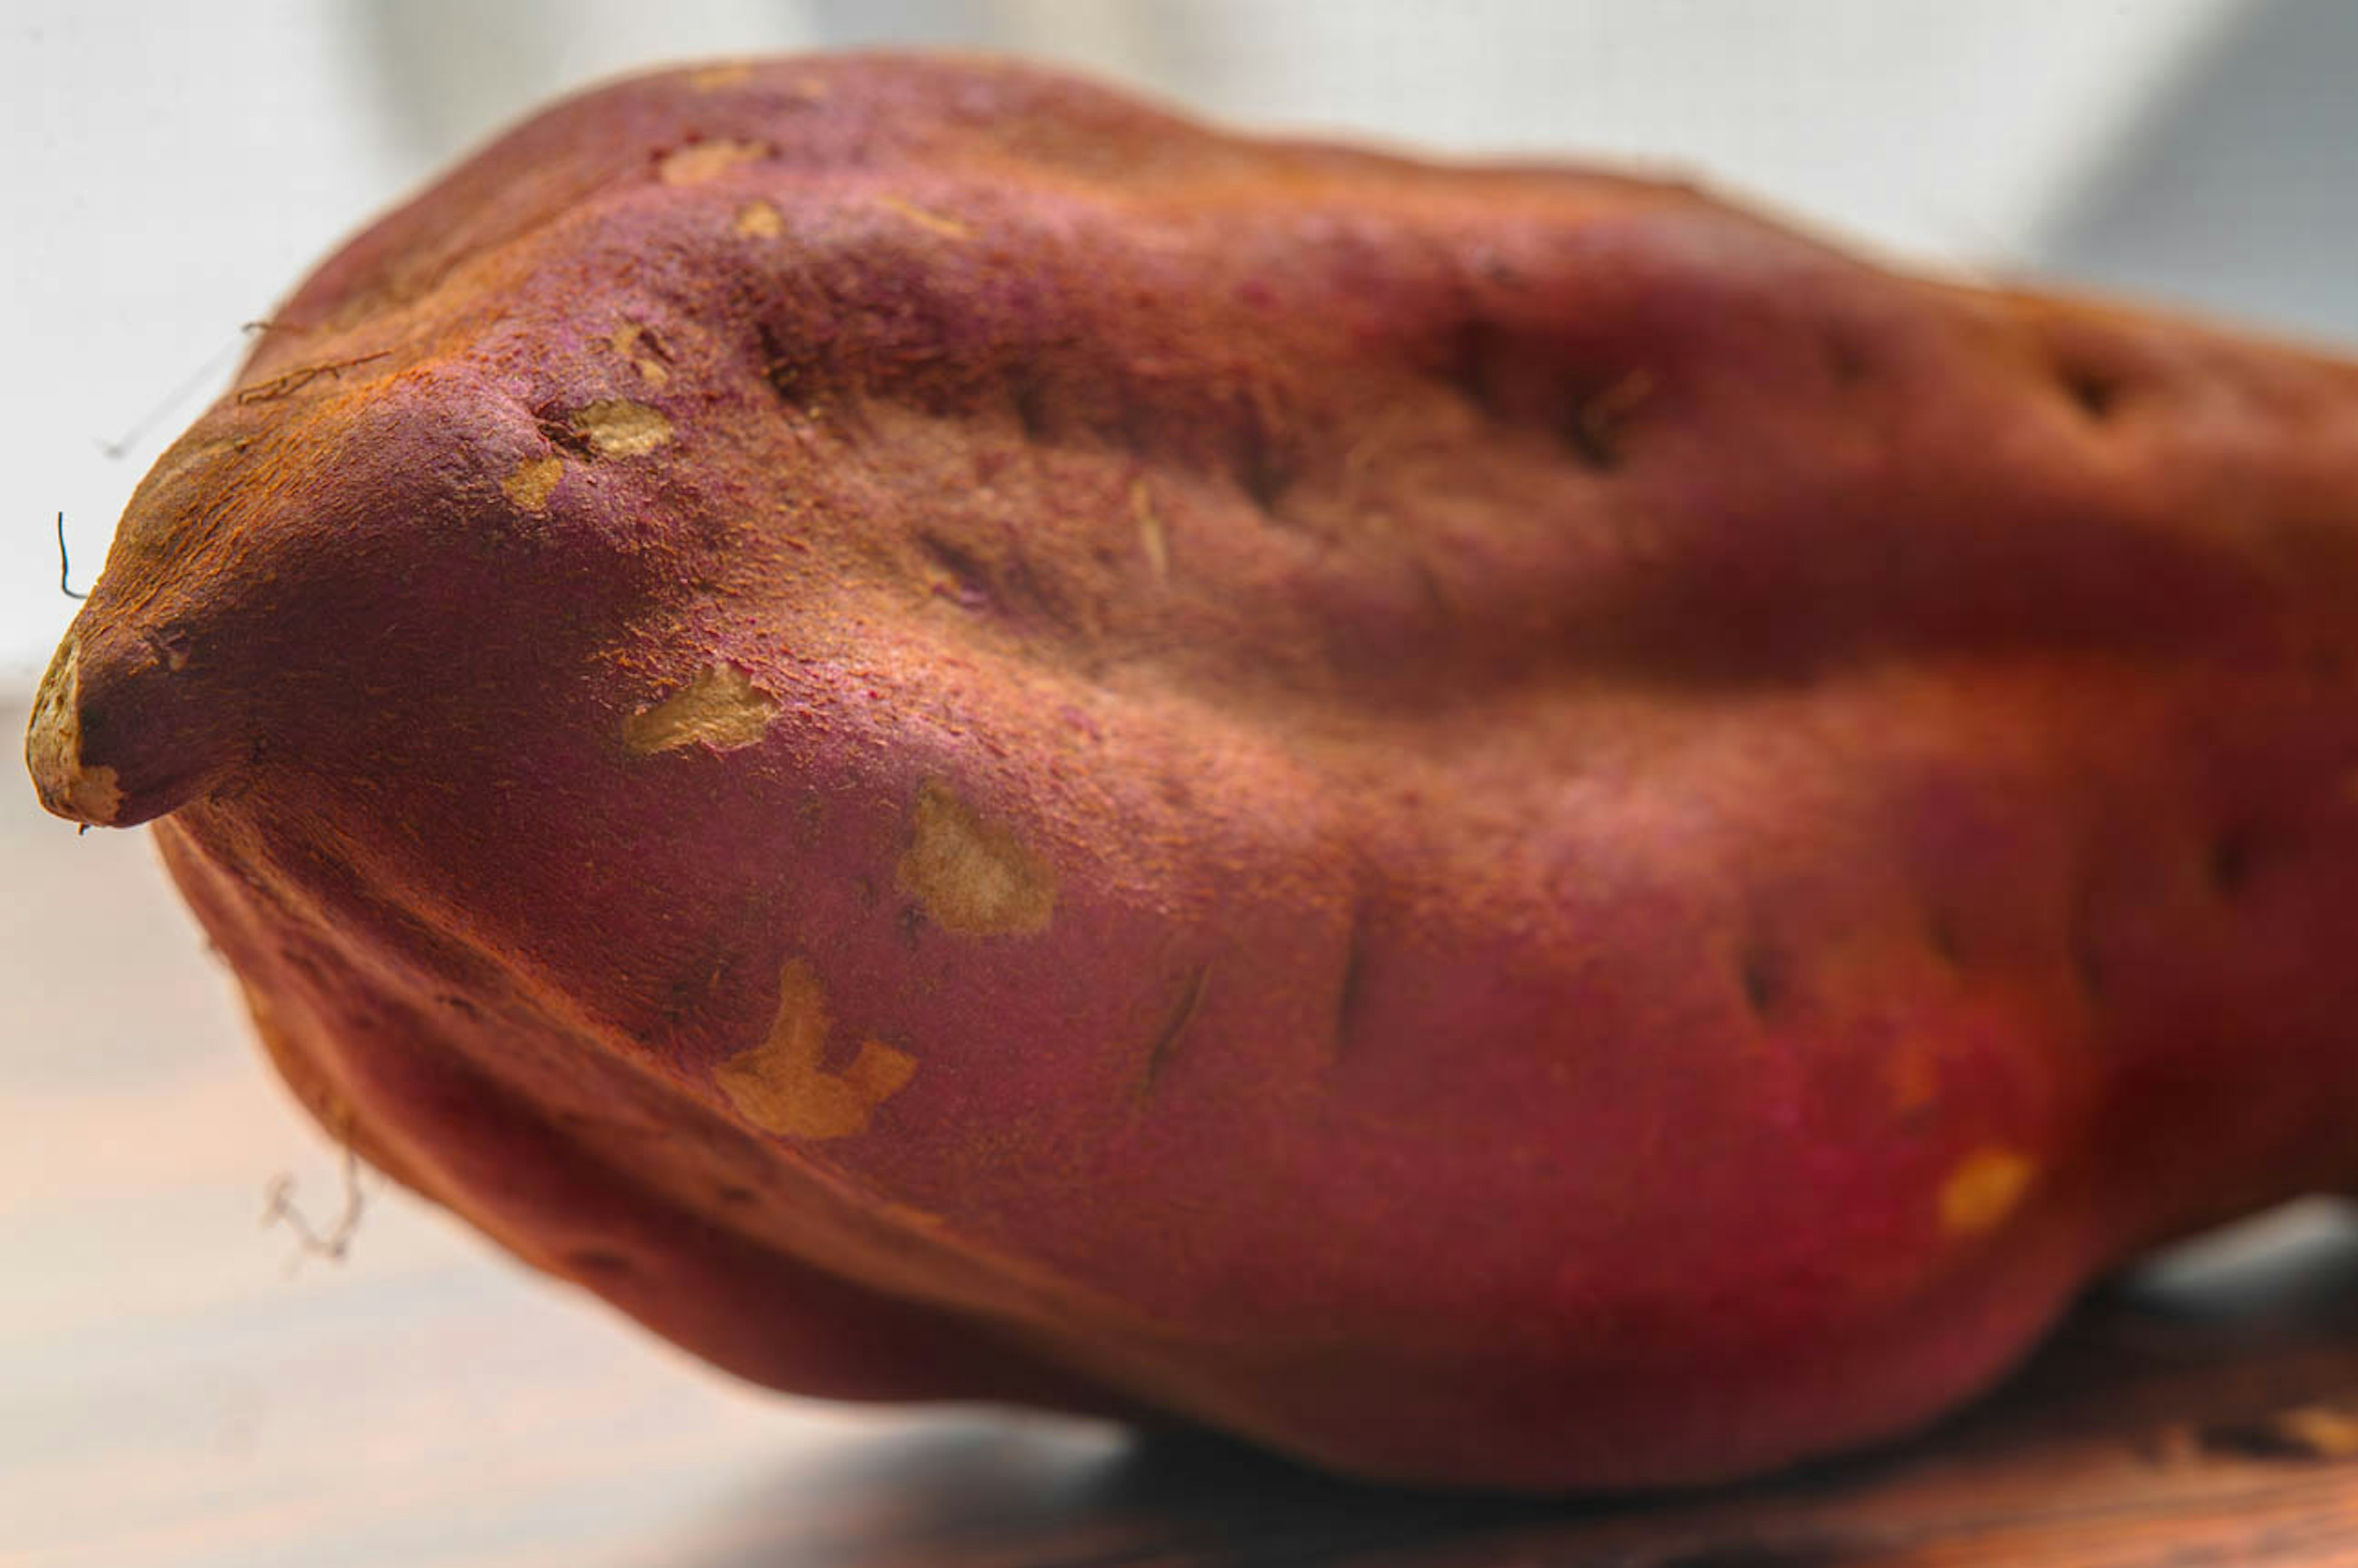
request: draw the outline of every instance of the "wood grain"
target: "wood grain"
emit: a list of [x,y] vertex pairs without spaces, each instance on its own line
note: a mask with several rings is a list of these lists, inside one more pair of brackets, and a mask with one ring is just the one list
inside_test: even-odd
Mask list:
[[170,897],[140,837],[87,835],[39,816],[23,788],[0,790],[8,898],[0,901],[0,1563],[15,1568],[1865,1568],[2358,1564],[2358,1221],[2320,1206],[2105,1289],[2008,1388],[1938,1432],[1887,1453],[1727,1492],[1604,1503],[1467,1498],[1356,1487],[1201,1439],[975,1411],[862,1411],[773,1398],[737,1387],[627,1327],[583,1295],[525,1275],[441,1217],[363,1175],[364,1213],[343,1263],[305,1257],[289,1230],[260,1222],[275,1177],[316,1227],[330,1224],[341,1201],[339,1157],[297,1117],[246,1040],[229,982]]

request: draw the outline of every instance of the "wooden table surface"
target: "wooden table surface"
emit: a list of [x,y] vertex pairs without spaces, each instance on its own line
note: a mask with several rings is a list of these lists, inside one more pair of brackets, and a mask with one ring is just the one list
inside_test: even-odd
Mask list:
[[2099,1292],[2023,1377],[1943,1430],[1898,1450],[1739,1490],[1678,1498],[1538,1503],[1387,1492],[1331,1483],[1218,1444],[990,1411],[854,1411],[747,1390],[666,1349],[574,1291],[528,1276],[454,1225],[363,1173],[362,1218],[341,1263],[304,1255],[289,1227],[260,1219],[275,1180],[291,1177],[293,1207],[324,1229],[341,1205],[341,1160],[295,1113],[246,1040],[224,977],[167,890],[142,835],[77,834],[37,813],[27,787],[0,784],[0,1563],[11,1568],[1177,1568],[1177,1564],[1414,1568],[1760,1568],[2358,1563],[2358,1221],[2317,1204]]

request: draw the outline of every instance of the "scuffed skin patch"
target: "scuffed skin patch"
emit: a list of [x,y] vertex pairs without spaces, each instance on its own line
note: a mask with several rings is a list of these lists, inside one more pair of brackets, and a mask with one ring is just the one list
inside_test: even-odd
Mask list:
[[716,1073],[716,1081],[740,1114],[768,1133],[802,1140],[829,1140],[863,1131],[878,1106],[903,1088],[915,1074],[916,1063],[910,1055],[872,1040],[862,1042],[852,1062],[839,1072],[830,1073],[821,1064],[831,1024],[823,984],[806,963],[794,958],[782,968],[778,1007],[763,1043],[730,1059]]
[[2301,1453],[2320,1458],[2342,1459],[2358,1455],[2358,1414],[2338,1405],[2305,1405],[2278,1412],[2266,1424]]
[[106,766],[84,767],[81,757],[79,642],[70,637],[47,673],[37,696],[27,732],[27,762],[46,808],[81,822],[97,826],[110,825],[121,810],[122,794],[114,769]]
[[1141,480],[1132,483],[1130,498],[1141,546],[1156,582],[1167,579],[1169,563],[1167,535],[1145,481]]
[[502,490],[511,502],[526,512],[537,513],[544,509],[562,476],[563,467],[561,460],[553,456],[523,462],[501,481]]
[[646,755],[698,743],[719,752],[748,747],[760,741],[780,708],[777,700],[733,665],[717,664],[698,673],[687,685],[664,700],[632,715],[623,726],[623,744],[633,755]]
[[[615,351],[628,361],[639,376],[652,387],[661,388],[670,381],[670,372],[656,353],[660,351],[660,345],[645,329],[637,323],[626,323],[615,330],[609,341]],[[643,347],[649,349],[650,352],[641,352]]]
[[877,205],[934,233],[953,240],[963,241],[972,237],[971,228],[957,220],[930,211],[897,197],[881,196],[875,199]]
[[594,402],[575,412],[569,422],[574,432],[602,456],[629,457],[649,453],[671,440],[676,433],[671,421],[658,410],[629,400],[614,399]]
[[913,842],[897,865],[898,885],[918,900],[927,916],[946,931],[968,935],[1030,935],[1047,929],[1055,904],[1055,884],[1052,868],[1003,826],[985,819],[945,784],[930,779],[920,785],[915,805]]
[[2014,1212],[2027,1194],[2038,1172],[2035,1162],[2019,1150],[1991,1145],[1973,1152],[1955,1166],[1942,1184],[1938,1199],[1942,1228],[1955,1236],[1978,1236],[1995,1228]]
[[771,149],[760,144],[726,140],[693,143],[664,156],[658,165],[659,178],[666,184],[677,186],[701,183],[716,178],[730,169],[771,156]]
[[762,239],[775,238],[784,232],[784,219],[777,208],[765,200],[753,200],[738,211],[732,227],[733,232],[741,237]]
[[751,82],[753,75],[752,66],[742,63],[730,63],[697,70],[687,76],[687,83],[692,91],[702,93],[721,92]]

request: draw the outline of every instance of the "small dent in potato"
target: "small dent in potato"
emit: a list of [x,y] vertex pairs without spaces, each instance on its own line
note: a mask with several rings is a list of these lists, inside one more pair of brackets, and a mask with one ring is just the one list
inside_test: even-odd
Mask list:
[[657,409],[621,398],[593,402],[572,414],[569,423],[574,433],[600,454],[611,457],[640,456],[660,448],[673,438],[675,430],[671,421]]
[[2121,397],[2122,386],[2118,379],[2089,367],[2068,367],[2062,372],[2061,380],[2065,394],[2088,420],[2094,423],[2104,423],[2115,416]]
[[659,178],[669,185],[689,185],[709,181],[735,168],[770,157],[772,149],[761,144],[730,140],[716,140],[693,143],[663,155],[658,163]]
[[1631,370],[1599,391],[1581,398],[1561,433],[1566,444],[1584,466],[1600,471],[1612,471],[1623,462],[1626,428],[1632,418],[1657,392],[1657,380],[1650,371]]
[[912,844],[897,863],[897,883],[918,900],[927,916],[946,930],[968,935],[1029,935],[1047,929],[1055,901],[1055,881],[1050,865],[1003,825],[985,818],[940,781],[927,780],[919,787],[914,816]]
[[2038,1171],[2035,1162],[2019,1150],[1994,1144],[1973,1152],[1958,1162],[1943,1182],[1938,1195],[1942,1227],[1952,1236],[1978,1236],[1995,1228],[2012,1214],[2028,1193]]
[[563,465],[560,459],[551,456],[523,461],[501,481],[501,488],[509,500],[524,511],[536,513],[543,510],[562,476]]
[[742,206],[737,211],[732,227],[734,233],[741,237],[763,239],[774,238],[784,232],[784,218],[778,209],[767,201],[756,200]]
[[2222,830],[2210,843],[2206,861],[2206,875],[2212,892],[2224,899],[2244,892],[2252,880],[2258,851],[2257,834],[2248,826],[2239,825]]
[[623,744],[634,755],[646,755],[698,743],[719,752],[740,749],[758,742],[779,710],[779,702],[732,665],[716,664],[699,672],[687,685],[664,700],[633,714],[623,724]]
[[777,1007],[763,1044],[730,1058],[716,1073],[716,1082],[741,1115],[770,1134],[806,1140],[829,1140],[863,1131],[878,1107],[906,1086],[917,1069],[914,1057],[873,1040],[863,1041],[849,1065],[834,1073],[823,1066],[823,1055],[831,1027],[824,986],[807,962],[791,958],[782,968]]

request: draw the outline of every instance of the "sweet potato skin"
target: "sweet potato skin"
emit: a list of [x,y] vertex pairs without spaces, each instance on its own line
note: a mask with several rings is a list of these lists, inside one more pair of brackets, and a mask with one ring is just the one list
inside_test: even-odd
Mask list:
[[2358,752],[2358,371],[2130,310],[1899,278],[1687,189],[1569,170],[1458,168],[1223,135],[1065,78],[987,62],[849,56],[642,77],[550,110],[352,243],[290,299],[233,390],[148,476],[44,689],[27,755],[53,810],[156,830],[173,875],[244,984],[273,1059],[310,1109],[395,1176],[721,1366],[778,1387],[847,1398],[981,1398],[1181,1414],[1357,1474],[1518,1487],[1658,1486],[1726,1478],[1911,1429],[2002,1373],[2092,1273],[2164,1237],[2350,1176]]

